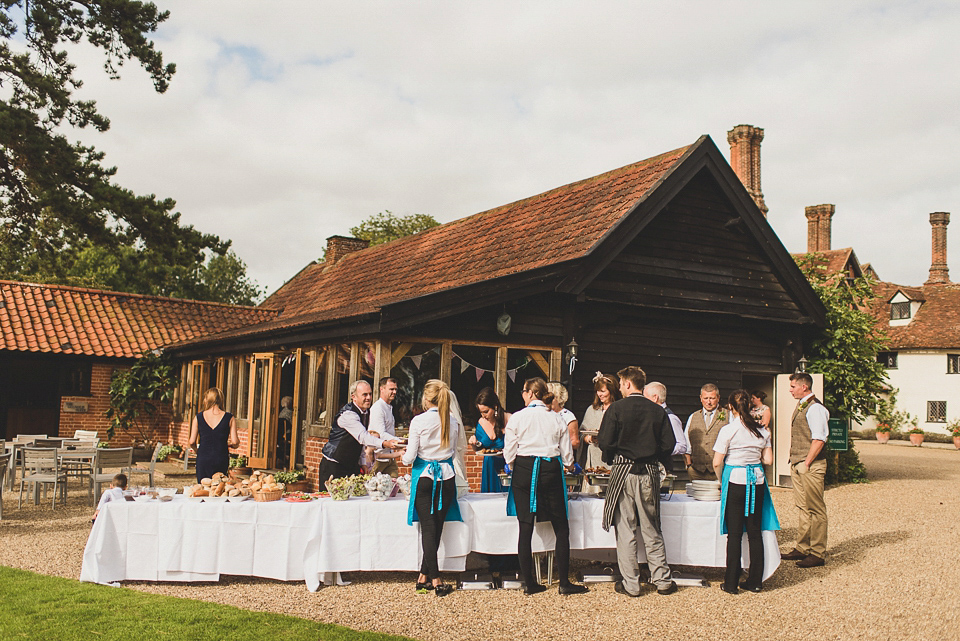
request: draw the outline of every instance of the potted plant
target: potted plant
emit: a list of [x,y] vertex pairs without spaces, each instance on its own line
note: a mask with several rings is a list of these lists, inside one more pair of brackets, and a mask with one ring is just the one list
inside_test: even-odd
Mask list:
[[176,462],[182,455],[182,448],[180,445],[168,444],[164,444],[159,449],[157,453],[156,462],[162,462],[166,461],[171,462]]
[[240,455],[231,455],[231,456],[228,466],[228,471],[230,476],[235,478],[240,475],[250,475],[252,472],[251,468],[247,466],[248,460],[246,456]]
[[308,492],[310,489],[310,482],[305,477],[305,471],[300,469],[281,471],[274,473],[276,481],[284,484],[287,492]]
[[950,422],[946,426],[948,430],[952,435],[954,444],[957,449],[960,449],[960,419],[956,419]]
[[877,441],[882,444],[886,444],[890,440],[891,425],[882,422],[877,425],[875,432],[875,436]]
[[924,431],[920,428],[915,426],[908,431],[910,441],[912,445],[919,447],[922,445],[924,438]]

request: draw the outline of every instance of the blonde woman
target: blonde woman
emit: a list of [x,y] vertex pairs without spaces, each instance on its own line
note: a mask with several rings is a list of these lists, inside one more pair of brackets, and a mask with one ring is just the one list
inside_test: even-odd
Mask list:
[[194,417],[191,424],[188,446],[193,448],[197,443],[196,472],[198,481],[212,477],[215,472],[228,473],[229,461],[229,448],[236,448],[241,444],[237,433],[236,420],[233,415],[223,409],[223,394],[217,387],[207,389],[203,396],[203,410]]
[[425,386],[422,398],[423,413],[413,418],[410,424],[408,446],[402,457],[404,465],[412,465],[411,493],[408,510],[408,524],[412,525],[415,520],[420,522],[422,549],[423,553],[419,576],[416,585],[417,590],[434,590],[437,596],[445,596],[454,590],[451,585],[443,583],[439,575],[438,552],[445,520],[462,521],[457,501],[454,462],[461,427],[451,408],[449,388],[440,380],[430,379]]
[[567,426],[570,437],[572,448],[576,451],[580,444],[580,433],[579,424],[574,413],[564,407],[568,399],[568,393],[566,387],[560,382],[552,381],[548,383],[548,389],[554,396],[553,402],[551,406],[552,411],[556,413],[560,416],[563,423]]

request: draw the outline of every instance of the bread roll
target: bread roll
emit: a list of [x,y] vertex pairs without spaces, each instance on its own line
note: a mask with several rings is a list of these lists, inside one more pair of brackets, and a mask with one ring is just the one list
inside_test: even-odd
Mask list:
[[219,497],[223,495],[226,489],[225,484],[221,483],[216,486],[214,495]]
[[275,483],[275,479],[273,475],[268,475],[266,478],[266,482],[269,484],[273,484]]
[[228,495],[230,497],[237,497],[241,495],[241,494],[240,490],[236,489],[233,489],[229,490]]
[[212,485],[212,479],[208,477],[201,480],[201,484],[206,487],[208,487]]
[[208,490],[204,489],[200,489],[202,490],[196,490],[193,495],[195,497],[206,497],[210,495]]

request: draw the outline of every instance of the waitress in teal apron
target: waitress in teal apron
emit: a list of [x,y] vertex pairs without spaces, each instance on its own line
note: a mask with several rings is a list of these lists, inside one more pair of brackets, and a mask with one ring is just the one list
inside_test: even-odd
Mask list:
[[573,466],[574,457],[567,425],[549,407],[554,398],[545,381],[539,377],[526,380],[522,394],[526,407],[513,414],[505,429],[504,458],[513,471],[508,503],[508,514],[516,514],[519,523],[518,556],[526,594],[536,594],[547,589],[535,581],[532,570],[532,538],[535,522],[550,521],[556,537],[555,557],[558,565],[559,593],[565,595],[587,592],[587,587],[569,582],[569,559],[570,553],[566,490],[562,468]]
[[423,555],[416,590],[434,590],[437,596],[445,596],[453,591],[453,586],[442,582],[439,574],[438,551],[445,520],[462,521],[457,501],[455,474],[453,463],[455,448],[461,427],[450,410],[450,396],[448,386],[440,380],[432,379],[426,383],[422,398],[423,413],[413,418],[410,424],[408,446],[402,457],[402,463],[413,466],[411,474],[411,492],[408,510],[408,525],[419,520]]
[[727,534],[726,566],[725,579],[720,589],[736,595],[741,571],[742,534],[745,528],[748,538],[750,563],[747,579],[738,586],[751,592],[760,592],[763,579],[764,561],[763,530],[779,530],[780,526],[765,478],[763,464],[771,465],[773,461],[770,432],[750,414],[751,401],[749,392],[741,389],[733,391],[728,399],[732,415],[730,422],[721,428],[714,449],[713,465],[721,482],[721,534]]

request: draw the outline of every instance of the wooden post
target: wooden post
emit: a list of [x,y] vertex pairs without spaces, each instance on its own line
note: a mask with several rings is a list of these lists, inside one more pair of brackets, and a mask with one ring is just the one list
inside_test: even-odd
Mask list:
[[507,354],[508,348],[504,346],[497,347],[496,362],[496,371],[495,380],[496,392],[502,404],[506,403],[507,370]]
[[451,383],[451,369],[453,353],[452,346],[452,341],[443,341],[441,344],[440,379],[449,386]]

